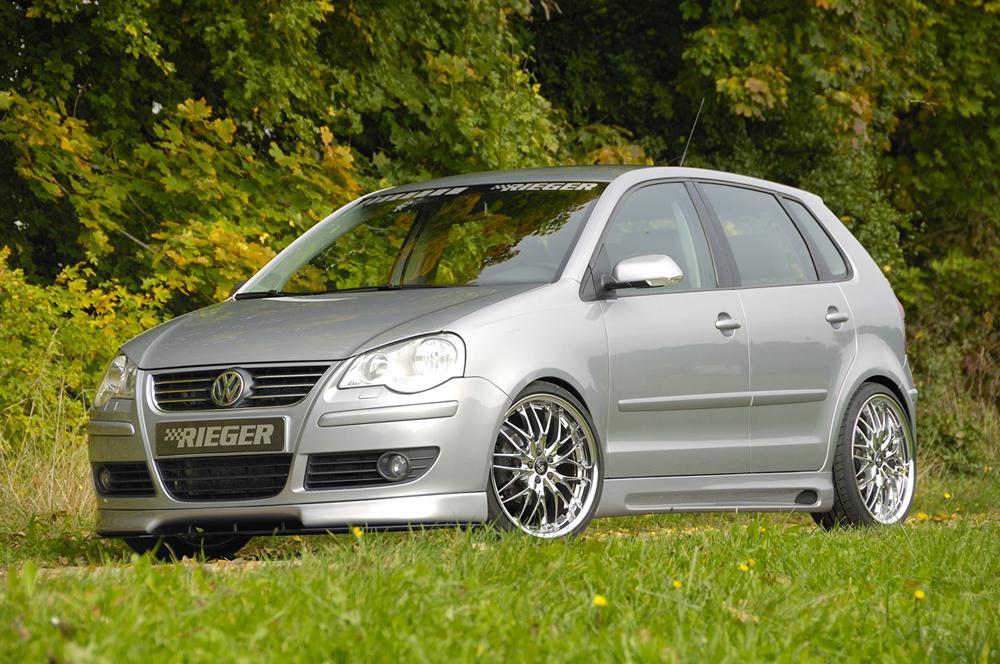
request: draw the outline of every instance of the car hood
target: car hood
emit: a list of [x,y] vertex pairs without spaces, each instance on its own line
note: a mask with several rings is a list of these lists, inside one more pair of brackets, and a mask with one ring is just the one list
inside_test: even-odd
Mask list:
[[132,339],[122,349],[141,369],[149,369],[242,363],[331,361],[345,359],[362,350],[419,334],[445,330],[451,322],[480,308],[536,287],[523,285],[503,287],[469,287],[333,294],[320,296],[230,300],[198,310],[171,320]]

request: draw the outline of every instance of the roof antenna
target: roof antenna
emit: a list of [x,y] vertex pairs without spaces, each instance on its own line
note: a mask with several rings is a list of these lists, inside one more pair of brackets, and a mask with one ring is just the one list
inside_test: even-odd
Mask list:
[[679,167],[683,167],[684,161],[696,127],[706,98],[703,96],[690,131],[680,162]]

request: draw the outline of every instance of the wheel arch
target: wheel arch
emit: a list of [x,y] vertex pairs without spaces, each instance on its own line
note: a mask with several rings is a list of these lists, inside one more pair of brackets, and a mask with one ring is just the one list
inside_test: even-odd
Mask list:
[[914,405],[903,386],[905,382],[902,376],[893,376],[891,371],[880,368],[874,367],[847,381],[840,397],[830,429],[830,437],[827,455],[820,470],[829,470],[832,466],[833,458],[837,443],[837,433],[853,396],[867,383],[877,384],[886,388],[900,403],[909,421],[915,451],[917,444],[917,432]]
[[555,376],[546,375],[533,379],[530,384],[536,382],[544,382],[552,384],[566,390],[582,403],[593,418],[593,411],[580,390],[568,380]]
[[568,373],[556,370],[550,367],[533,372],[523,377],[509,393],[510,404],[516,401],[519,395],[531,384],[537,382],[546,382],[566,390],[572,395],[584,406],[594,425],[599,444],[603,448],[605,438],[606,410],[600,410],[599,400],[603,392],[592,386],[588,389],[575,380],[573,376]]
[[883,374],[875,374],[866,378],[861,384],[870,383],[878,384],[888,389],[902,406],[910,423],[911,429],[915,429],[915,420],[913,412],[908,399],[902,388],[892,379],[888,376]]

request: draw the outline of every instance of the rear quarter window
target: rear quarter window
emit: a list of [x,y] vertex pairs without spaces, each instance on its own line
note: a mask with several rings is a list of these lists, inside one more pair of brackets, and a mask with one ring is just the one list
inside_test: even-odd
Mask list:
[[820,258],[829,270],[831,278],[838,279],[846,277],[848,273],[848,267],[842,255],[819,222],[803,204],[790,199],[784,199],[788,209],[795,219],[799,227],[819,254]]

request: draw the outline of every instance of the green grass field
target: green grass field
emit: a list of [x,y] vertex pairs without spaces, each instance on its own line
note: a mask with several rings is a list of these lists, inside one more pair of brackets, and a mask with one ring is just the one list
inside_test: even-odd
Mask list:
[[483,529],[259,539],[235,562],[162,564],[129,555],[118,542],[96,539],[86,526],[65,516],[0,531],[4,577],[0,585],[0,656],[11,661],[339,661],[546,660],[823,661],[827,660],[1000,661],[1000,619],[997,578],[1000,573],[1000,518],[996,477],[988,473],[977,479],[924,481],[910,523],[894,529],[824,533],[803,515],[689,515],[600,520],[575,541],[544,543]]

